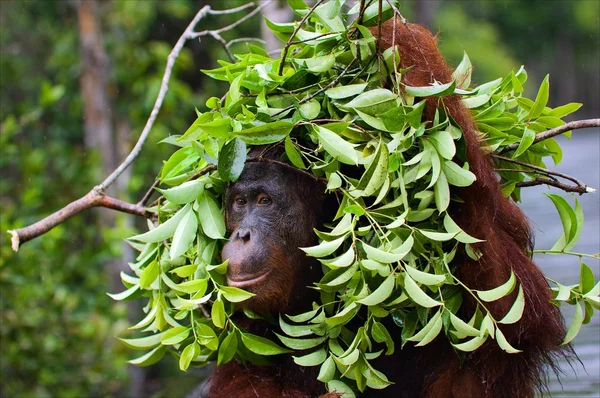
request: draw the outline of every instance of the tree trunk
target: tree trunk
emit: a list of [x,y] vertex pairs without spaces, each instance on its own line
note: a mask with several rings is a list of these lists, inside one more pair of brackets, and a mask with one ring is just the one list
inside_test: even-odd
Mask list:
[[[84,141],[86,148],[90,151],[96,151],[100,154],[102,168],[101,173],[102,177],[106,176],[118,166],[119,159],[124,159],[130,149],[127,145],[130,128],[127,122],[117,122],[116,140],[120,145],[116,145],[108,90],[110,66],[109,59],[104,47],[104,43],[100,20],[100,13],[97,0],[78,0],[77,6],[80,40],[81,73],[80,80],[81,93],[84,105]],[[122,256],[108,261],[107,268],[108,283],[110,291],[114,292],[122,290],[120,272],[125,270],[126,264],[134,258],[131,248],[124,242],[122,248]],[[128,370],[130,381],[128,396],[137,398],[144,396],[145,369],[130,365]],[[99,228],[104,229],[114,228],[116,224],[116,215],[113,211],[106,209],[94,209],[99,219]],[[130,169],[128,169],[113,186],[108,189],[110,195],[118,197],[120,192],[126,192],[127,182],[129,178]],[[133,302],[128,307],[130,317],[136,317],[140,309]],[[127,223],[133,223],[133,218],[128,218]]]

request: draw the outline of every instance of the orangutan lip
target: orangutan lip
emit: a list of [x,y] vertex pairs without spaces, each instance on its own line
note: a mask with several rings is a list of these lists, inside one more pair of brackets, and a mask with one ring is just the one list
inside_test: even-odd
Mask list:
[[270,274],[271,270],[268,271],[260,275],[255,277],[249,276],[250,278],[251,279],[234,280],[228,277],[227,278],[227,282],[229,286],[238,287],[238,288],[242,288],[256,284],[261,282]]

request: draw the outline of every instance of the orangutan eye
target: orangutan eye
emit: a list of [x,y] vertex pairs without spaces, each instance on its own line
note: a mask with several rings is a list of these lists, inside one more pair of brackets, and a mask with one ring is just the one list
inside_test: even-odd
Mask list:
[[237,198],[236,197],[235,202],[238,206],[243,206],[247,204],[247,201],[245,199],[241,198]]
[[264,205],[267,205],[272,203],[272,200],[268,197],[264,196],[260,198],[259,197],[258,204]]

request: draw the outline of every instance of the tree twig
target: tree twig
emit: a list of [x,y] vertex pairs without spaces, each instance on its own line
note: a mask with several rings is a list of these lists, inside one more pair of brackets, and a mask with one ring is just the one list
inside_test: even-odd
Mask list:
[[314,5],[300,21],[294,30],[287,42],[283,50],[283,54],[281,60],[278,72],[278,75],[282,75],[285,64],[286,59],[289,49],[292,44],[294,38],[299,30],[314,11],[324,0],[318,0]]
[[[532,180],[520,182],[515,185],[518,187],[527,187],[545,184],[561,189],[567,192],[575,192],[580,194],[587,193],[592,193],[596,191],[581,181],[569,175],[559,172],[550,170],[537,166],[509,158],[498,155],[492,155],[493,158],[518,165],[530,169],[531,171],[520,169],[496,169],[496,171],[511,172],[538,173],[547,176],[545,177],[539,177]],[[565,184],[558,181],[555,177],[563,178],[576,184],[576,186]]]
[[147,211],[145,207],[138,204],[132,204],[107,196],[103,190],[95,188],[83,197],[76,200],[54,213],[33,224],[23,228],[8,231],[12,236],[11,241],[13,250],[18,251],[20,245],[45,233],[82,211],[94,207],[103,207],[135,215],[151,218],[153,214]]
[[[536,135],[532,144],[534,144],[544,140],[564,133],[571,130],[594,127],[600,127],[600,118],[596,119],[588,119],[569,122],[561,126],[543,132]],[[519,147],[519,143],[514,143],[507,146],[501,149],[498,153],[503,153],[517,149]]]
[[142,206],[146,206],[147,203],[154,192],[154,188],[155,188],[159,185],[160,181],[156,179],[139,202],[138,201],[138,205]]
[[[492,155],[493,158],[497,159],[522,166],[539,172],[543,174],[551,176],[555,176],[563,178],[573,182],[579,186],[587,186],[583,182],[569,175],[559,172],[550,170],[537,166],[509,158],[498,155]],[[520,170],[514,169],[521,172],[528,172],[525,170]]]
[[553,186],[562,190],[566,192],[572,192],[580,194],[595,192],[595,189],[585,186],[577,186],[565,184],[549,178],[539,177],[536,179],[517,183],[515,187],[528,187],[542,185],[546,185]]

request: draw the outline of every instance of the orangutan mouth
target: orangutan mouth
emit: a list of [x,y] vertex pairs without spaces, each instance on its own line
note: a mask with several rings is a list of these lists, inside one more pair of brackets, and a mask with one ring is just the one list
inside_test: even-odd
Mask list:
[[242,275],[236,275],[236,277],[240,277],[240,279],[233,279],[228,276],[227,281],[228,285],[239,288],[243,288],[257,284],[261,283],[270,274],[271,270],[268,271],[257,276],[251,275],[246,276]]

